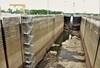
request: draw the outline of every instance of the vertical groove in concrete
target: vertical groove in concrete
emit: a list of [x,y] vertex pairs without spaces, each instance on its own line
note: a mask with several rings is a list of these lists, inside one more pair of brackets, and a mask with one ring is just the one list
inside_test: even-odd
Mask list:
[[20,38],[21,48],[22,60],[22,68],[24,68],[23,65],[24,65],[23,62],[24,61],[23,54],[23,48],[22,37],[22,29],[21,25],[22,21],[21,23],[21,16],[20,19],[19,26]]
[[24,67],[27,68],[32,68],[33,67],[33,63],[32,58],[33,58],[32,47],[33,44],[32,43],[33,36],[31,35],[33,24],[32,26],[32,22],[30,18],[29,20],[27,16],[26,20],[28,21],[25,21],[21,24],[23,24],[22,27],[24,27],[23,31],[22,35],[23,33],[23,37],[24,43],[23,41],[24,53]]

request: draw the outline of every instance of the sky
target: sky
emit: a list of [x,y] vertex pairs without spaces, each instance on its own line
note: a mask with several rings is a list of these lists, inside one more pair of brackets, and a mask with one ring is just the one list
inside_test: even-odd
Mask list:
[[88,13],[100,13],[100,1],[98,0],[0,0],[0,5],[2,9],[8,9],[9,8],[9,4],[25,4],[26,6],[26,8],[31,9],[47,9],[57,11],[63,11],[67,13],[69,13],[70,11],[70,13],[74,12],[77,13],[75,12],[85,13],[83,12]]

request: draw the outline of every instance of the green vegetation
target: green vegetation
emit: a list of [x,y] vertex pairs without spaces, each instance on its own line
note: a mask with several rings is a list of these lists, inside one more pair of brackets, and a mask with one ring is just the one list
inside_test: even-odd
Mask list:
[[59,11],[54,11],[42,9],[37,10],[39,9],[30,9],[32,10],[25,9],[24,11],[22,10],[17,10],[19,9],[13,10],[9,8],[7,11],[3,10],[1,10],[1,12],[8,13],[13,13],[11,14],[15,13],[19,14],[23,13],[30,14],[61,14],[63,12]]
[[[23,9],[18,10],[20,9],[13,10],[9,8],[8,10],[1,10],[1,12],[6,13],[10,13],[15,14],[13,13],[20,14],[24,14],[22,13],[29,14],[34,14],[32,15],[41,14],[45,14],[43,15],[48,14],[60,14],[64,12],[58,11],[54,11],[43,9],[30,9],[32,10],[27,9],[23,10]],[[64,13],[64,15],[74,15],[72,14],[77,15],[88,15],[91,16],[89,15],[94,16],[100,16],[100,14],[92,13]]]

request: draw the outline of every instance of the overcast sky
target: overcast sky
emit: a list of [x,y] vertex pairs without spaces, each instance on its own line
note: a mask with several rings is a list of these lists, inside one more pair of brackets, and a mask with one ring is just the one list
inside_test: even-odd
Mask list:
[[[67,12],[86,12],[95,13],[99,13],[100,4],[99,6],[100,3],[99,0],[0,0],[0,5],[2,9],[6,9],[9,8],[9,4],[17,4],[15,3],[20,4],[25,4],[26,6],[26,8],[31,9],[47,9],[47,8],[51,10],[57,10]],[[74,4],[74,8],[73,6],[73,2],[75,2]]]

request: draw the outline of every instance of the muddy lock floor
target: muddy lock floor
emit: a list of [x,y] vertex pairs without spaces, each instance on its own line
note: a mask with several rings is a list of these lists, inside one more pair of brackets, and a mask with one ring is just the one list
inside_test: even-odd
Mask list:
[[[85,63],[85,58],[83,48],[82,50],[80,39],[75,36],[73,36],[72,39],[67,40],[63,42],[61,48],[60,46],[60,50],[58,52],[53,50],[52,52],[52,50],[47,53],[43,60],[44,61],[42,61],[35,67],[38,68],[86,68]],[[57,46],[59,47],[59,44],[53,44],[52,47]]]

